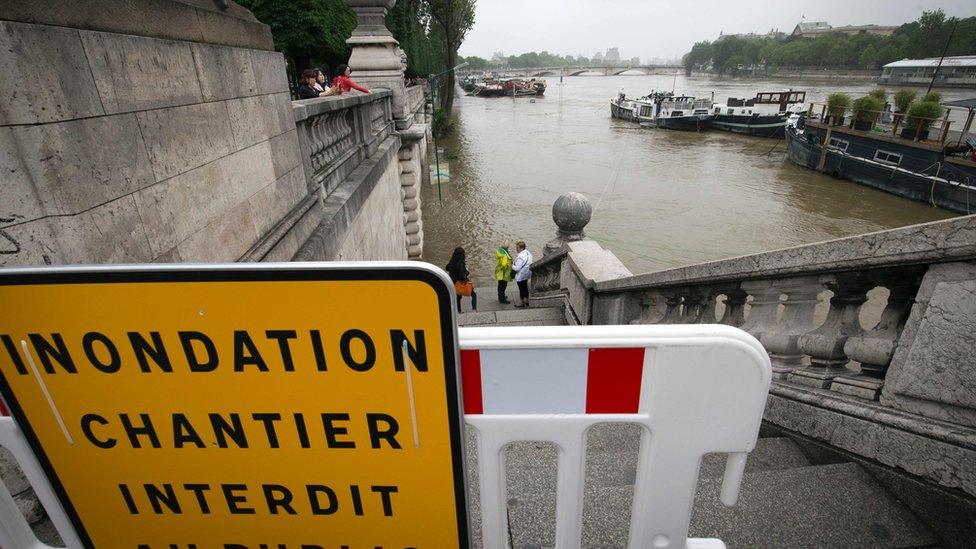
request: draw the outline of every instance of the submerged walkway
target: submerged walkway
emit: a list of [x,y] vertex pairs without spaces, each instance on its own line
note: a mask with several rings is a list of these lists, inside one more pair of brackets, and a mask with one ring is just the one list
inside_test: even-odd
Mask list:
[[471,300],[467,297],[462,298],[462,314],[459,315],[458,322],[459,327],[489,326],[554,326],[567,324],[563,307],[532,307],[520,309],[513,306],[517,302],[518,290],[514,283],[510,283],[506,293],[510,304],[502,304],[497,301],[497,287],[484,287],[476,288],[479,304],[479,309],[477,313],[471,311]]

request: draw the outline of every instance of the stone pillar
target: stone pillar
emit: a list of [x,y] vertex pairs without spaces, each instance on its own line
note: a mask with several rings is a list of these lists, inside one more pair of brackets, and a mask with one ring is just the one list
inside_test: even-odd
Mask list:
[[565,247],[567,243],[581,240],[585,238],[584,228],[589,223],[592,213],[592,206],[584,195],[574,192],[569,192],[560,196],[552,206],[552,217],[557,227],[556,237],[545,245],[544,256],[558,251]]
[[384,88],[393,91],[393,117],[398,130],[408,129],[412,121],[408,115],[406,92],[404,80],[404,64],[398,42],[385,26],[385,17],[388,9],[393,7],[397,0],[345,0],[356,15],[358,24],[352,35],[346,42],[352,49],[348,64],[354,72],[353,76],[356,81],[370,88]]
[[421,198],[422,174],[425,170],[424,163],[424,152],[426,148],[426,127],[422,125],[414,125],[408,130],[399,132],[402,144],[398,154],[400,171],[401,195],[403,200],[404,220],[404,229],[406,236],[407,254],[409,259],[418,259],[422,256],[423,238],[421,207]]

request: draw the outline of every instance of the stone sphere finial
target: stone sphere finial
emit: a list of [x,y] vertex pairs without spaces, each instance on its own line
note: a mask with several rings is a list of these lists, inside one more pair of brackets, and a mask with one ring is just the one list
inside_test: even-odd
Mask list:
[[588,199],[582,194],[575,192],[569,192],[560,196],[554,203],[552,209],[552,217],[560,232],[567,236],[579,234],[581,237],[584,228],[590,221],[592,213],[592,207]]
[[552,209],[552,217],[557,227],[556,238],[545,245],[544,256],[562,249],[569,242],[581,240],[585,237],[583,230],[590,220],[592,213],[592,207],[589,201],[584,195],[574,192],[569,192],[560,196],[554,203]]

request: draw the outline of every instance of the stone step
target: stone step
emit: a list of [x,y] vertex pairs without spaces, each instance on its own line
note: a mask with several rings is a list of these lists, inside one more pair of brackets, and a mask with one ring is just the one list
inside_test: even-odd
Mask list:
[[[926,547],[935,543],[935,538],[919,520],[856,463],[840,463],[827,465],[746,473],[737,506],[726,508],[718,499],[721,477],[702,478],[699,483],[689,534],[693,537],[719,537],[731,548],[801,547],[818,548],[847,548]],[[632,485],[586,489],[584,497],[583,548],[626,548],[633,491]],[[512,495],[508,503],[514,547],[554,547],[555,493]]]
[[[726,509],[718,499],[725,462],[724,454],[706,455],[702,461],[690,536],[699,537],[720,537],[731,547],[922,547],[935,542],[930,532],[898,501],[858,465],[849,462],[813,467],[799,447],[787,438],[760,438],[748,461],[738,506]],[[591,432],[588,443],[584,508],[584,547],[626,547],[638,448],[638,428],[630,424],[601,425]],[[553,547],[554,541],[555,496],[557,452],[554,446],[539,442],[513,443],[507,451],[509,517],[514,547]],[[469,469],[477,466],[472,454],[473,445],[469,445]],[[477,488],[471,494],[473,507],[477,507]],[[480,512],[474,521],[476,533],[480,523]],[[469,474],[469,478],[477,483],[477,474]]]
[[559,307],[550,307],[548,308],[532,308],[505,310],[469,312],[463,313],[458,316],[458,326],[550,326],[567,324],[564,311]]

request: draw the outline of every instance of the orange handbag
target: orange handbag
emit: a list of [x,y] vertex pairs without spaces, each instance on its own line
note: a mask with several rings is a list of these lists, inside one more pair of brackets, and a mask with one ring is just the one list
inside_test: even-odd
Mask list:
[[471,296],[473,292],[473,283],[470,281],[458,281],[454,283],[456,294],[460,296]]

